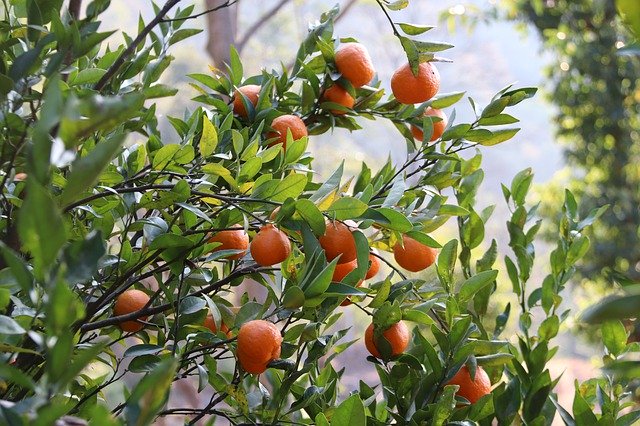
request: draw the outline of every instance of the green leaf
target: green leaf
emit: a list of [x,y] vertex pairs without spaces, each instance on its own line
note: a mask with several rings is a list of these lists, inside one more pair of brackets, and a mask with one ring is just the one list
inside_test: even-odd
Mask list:
[[312,230],[313,230],[314,234],[319,236],[324,235],[326,228],[325,218],[324,217],[316,205],[311,201],[307,199],[298,199],[295,205],[296,210],[309,225]]
[[509,102],[509,98],[498,98],[485,107],[481,114],[481,118],[487,118],[494,117],[501,113],[507,106]]
[[98,270],[98,262],[106,252],[105,242],[101,231],[92,231],[82,240],[73,241],[70,245],[66,246],[63,253],[64,258],[67,265],[67,280],[71,283],[78,283],[89,279]]
[[0,377],[5,381],[10,383],[14,383],[26,389],[32,390],[36,387],[32,379],[26,374],[17,368],[13,367],[7,363],[2,362],[4,363],[0,363]]
[[304,190],[308,180],[306,175],[301,174],[291,173],[278,183],[274,191],[271,195],[271,200],[277,202],[283,202],[288,198],[298,198]]
[[598,424],[597,418],[591,409],[589,405],[580,392],[579,388],[577,385],[576,388],[573,404],[573,413],[575,421],[577,425],[594,425]]
[[593,324],[597,324],[605,321],[629,318],[635,318],[638,314],[638,308],[640,305],[640,294],[630,294],[622,296],[613,296],[606,299],[587,309],[582,316],[583,321]]
[[203,114],[203,124],[202,135],[200,140],[199,147],[201,154],[206,157],[214,153],[218,143],[218,137],[217,132],[214,126],[208,118]]
[[156,414],[161,410],[168,398],[175,373],[178,363],[174,358],[167,358],[159,363],[153,370],[142,378],[132,391],[130,397],[126,400],[125,413],[127,424],[139,426],[151,424],[155,418]]
[[345,426],[364,425],[366,422],[366,417],[363,403],[358,395],[354,394],[341,403],[335,410],[331,418],[331,426]]
[[574,264],[586,254],[589,249],[590,241],[588,237],[584,235],[581,235],[572,242],[567,253],[566,260],[566,265],[571,266]]
[[490,117],[486,117],[479,120],[479,124],[485,126],[500,125],[504,125],[511,124],[519,122],[518,119],[508,114],[500,114]]
[[486,146],[492,146],[503,142],[508,140],[512,138],[519,132],[520,128],[515,128],[513,129],[507,129],[499,130],[491,132],[492,133],[489,137],[477,142],[481,145]]
[[200,33],[204,30],[202,29],[180,29],[173,33],[169,40],[169,45],[172,45],[187,38],[191,37]]
[[458,293],[458,297],[461,302],[465,302],[469,300],[478,292],[495,281],[498,274],[498,270],[489,270],[478,273],[463,282]]
[[337,168],[327,180],[322,184],[320,188],[311,195],[310,200],[314,202],[318,202],[322,200],[329,195],[340,186],[340,182],[343,174],[344,168],[344,161],[342,161],[341,165]]
[[36,277],[42,277],[45,269],[49,267],[55,260],[61,247],[66,241],[65,227],[60,213],[49,192],[34,180],[27,179],[27,195],[18,216],[18,230],[23,246],[33,257],[34,270]]
[[77,85],[90,84],[96,83],[106,72],[106,70],[97,68],[89,68],[80,71],[68,80],[71,86]]
[[434,28],[433,26],[421,25],[412,24],[406,23],[396,23],[404,33],[408,35],[413,35],[413,36],[422,34]]
[[13,275],[23,291],[27,292],[30,291],[33,284],[34,279],[32,274],[24,260],[20,257],[2,241],[0,241],[0,249],[2,252],[3,257],[6,263],[10,268]]
[[350,197],[342,197],[333,202],[327,210],[327,212],[333,219],[342,220],[357,218],[365,212],[368,208],[367,204],[358,199]]
[[152,164],[153,170],[162,170],[166,168],[168,164],[172,161],[177,154],[181,148],[181,146],[177,144],[168,144],[159,149],[155,154],[153,158]]
[[189,248],[194,246],[194,242],[188,238],[180,235],[172,234],[161,234],[153,239],[149,246],[150,250],[154,250],[170,248]]
[[309,284],[304,290],[304,294],[306,298],[310,298],[324,294],[331,282],[332,278],[338,259],[337,258],[333,260],[317,274],[317,276],[313,277]]
[[457,240],[451,240],[445,244],[445,245],[439,253],[437,261],[437,273],[445,289],[448,291],[451,287],[453,280],[453,274],[457,256]]
[[392,284],[391,280],[388,278],[383,281],[381,286],[378,288],[375,296],[368,306],[371,308],[377,308],[381,306],[385,302],[386,302],[389,296]]
[[626,331],[621,321],[608,321],[603,323],[601,327],[603,343],[607,349],[613,356],[619,356],[626,347],[627,337]]
[[70,173],[67,178],[67,183],[60,197],[60,204],[65,206],[80,198],[86,190],[94,186],[100,175],[119,151],[124,141],[125,135],[121,133],[117,133],[96,144],[96,147],[88,155],[77,160],[72,164]]

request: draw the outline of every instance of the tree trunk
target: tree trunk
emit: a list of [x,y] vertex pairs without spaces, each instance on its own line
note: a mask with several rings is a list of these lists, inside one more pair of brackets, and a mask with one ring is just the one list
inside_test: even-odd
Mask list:
[[[230,55],[229,50],[230,46],[235,44],[237,35],[237,4],[222,8],[212,13],[207,13],[208,39],[207,50],[213,61],[214,67],[224,69],[224,64],[230,62]],[[206,9],[211,9],[226,3],[226,0],[206,0]]]

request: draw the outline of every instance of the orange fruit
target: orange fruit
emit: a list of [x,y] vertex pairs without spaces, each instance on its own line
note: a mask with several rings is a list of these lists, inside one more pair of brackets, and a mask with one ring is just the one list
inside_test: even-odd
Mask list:
[[[423,116],[427,116],[438,117],[442,120],[436,122],[435,120],[433,123],[433,132],[430,139],[430,143],[440,138],[444,132],[447,125],[447,116],[442,110],[429,107],[425,109]],[[411,130],[413,135],[416,140],[422,141],[424,137],[423,130],[415,126],[411,126]]]
[[380,262],[378,258],[372,254],[369,254],[369,268],[366,274],[365,279],[369,279],[375,276],[379,272],[380,266]]
[[243,257],[246,253],[249,246],[249,238],[244,229],[240,229],[226,230],[218,232],[209,239],[209,243],[213,243],[217,242],[222,244],[213,249],[212,252],[215,252],[223,250],[242,250],[238,253],[225,256],[224,259],[237,260]]
[[459,389],[456,394],[463,397],[473,404],[478,401],[481,397],[490,393],[491,391],[491,383],[487,374],[481,366],[477,366],[475,374],[475,380],[471,381],[471,376],[467,366],[465,364],[446,385],[458,385]]
[[301,139],[303,137],[308,136],[308,131],[306,125],[298,116],[287,114],[275,118],[272,122],[271,125],[274,131],[267,134],[267,138],[278,138],[274,141],[269,143],[269,147],[279,143],[283,143],[283,149],[286,149],[287,131],[290,130],[294,141]]
[[235,92],[233,98],[233,112],[238,115],[246,118],[248,114],[244,104],[242,94],[247,98],[254,107],[257,104],[261,87],[257,85],[249,84],[251,85],[240,86]]
[[280,263],[286,259],[291,252],[291,244],[286,234],[277,228],[272,224],[268,224],[263,226],[253,239],[250,246],[250,251],[252,256],[256,263],[262,266],[270,266]]
[[356,88],[358,88],[368,83],[373,79],[375,72],[370,56],[366,48],[361,43],[343,43],[335,54],[335,62],[338,72]]
[[[209,313],[206,317],[203,323],[203,326],[209,329],[212,333],[216,334],[218,331],[218,329],[216,325],[213,317],[211,313]],[[225,334],[230,337],[230,331],[226,324],[222,321],[221,324],[220,330]]]
[[337,264],[332,277],[332,281],[337,282],[341,281],[351,272],[356,269],[358,265],[357,263],[357,259],[355,259],[350,262]]
[[[116,298],[116,299],[113,311],[115,316],[125,315],[142,309],[147,305],[151,298],[144,292],[140,290],[132,289],[124,292]],[[145,326],[136,320],[131,321],[125,321],[120,323],[119,326],[123,331],[132,332],[140,331]],[[143,316],[138,319],[144,322],[147,318],[147,316]]]
[[259,374],[265,371],[269,363],[273,360],[279,358],[281,351],[282,336],[279,331],[273,323],[262,320],[252,320],[242,325],[238,333],[237,346],[237,357],[243,369],[249,373],[254,374]]
[[26,180],[28,176],[27,173],[21,172],[17,173],[16,173],[14,177],[14,181],[22,181]]
[[424,102],[432,98],[438,92],[440,84],[440,76],[436,66],[429,62],[424,62],[419,65],[419,71],[417,76],[414,76],[409,63],[404,64],[395,71],[391,79],[391,85],[392,91],[397,101],[404,104],[412,104]]
[[395,261],[403,268],[412,272],[417,272],[426,269],[434,263],[438,251],[421,243],[410,237],[403,235],[403,245],[396,243],[393,248]]
[[[403,321],[394,324],[382,333],[382,334],[391,347],[391,356],[394,357],[399,355],[404,352],[408,345],[410,338],[410,333],[408,328]],[[374,326],[372,322],[365,332],[365,343],[366,347],[371,354],[378,359],[383,359],[374,341]]]
[[349,228],[345,224],[335,221],[327,224],[325,234],[319,238],[320,244],[325,251],[327,260],[330,261],[341,255],[338,263],[347,263],[356,259],[357,254],[355,240]]
[[[334,84],[325,90],[322,99],[327,102],[330,102],[338,104],[350,109],[352,109],[355,103],[354,98],[349,94],[347,90],[336,84]],[[346,114],[346,111],[338,110],[330,110],[331,113],[335,115],[341,115]]]

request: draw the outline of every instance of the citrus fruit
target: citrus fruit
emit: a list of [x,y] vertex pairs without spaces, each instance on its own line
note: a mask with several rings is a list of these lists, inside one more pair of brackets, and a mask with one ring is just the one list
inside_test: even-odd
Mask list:
[[17,173],[16,173],[14,177],[14,181],[22,181],[26,180],[28,176],[27,173],[21,172]]
[[243,369],[249,373],[254,374],[259,374],[265,371],[269,363],[280,356],[281,349],[282,337],[279,331],[273,323],[262,320],[252,320],[242,325],[238,333],[237,346],[237,353],[238,359]]
[[290,129],[294,141],[301,139],[303,137],[308,136],[308,131],[306,125],[298,116],[287,114],[275,118],[272,122],[271,125],[274,131],[267,134],[267,138],[278,138],[268,144],[271,146],[281,143],[283,145],[283,149],[286,149],[287,133]]
[[361,43],[343,43],[335,54],[335,62],[338,72],[356,88],[358,88],[370,82],[374,76],[375,72],[370,56],[366,48]]
[[[218,331],[218,329],[214,320],[213,316],[210,312],[206,317],[203,323],[203,326],[209,329],[212,333],[216,334]],[[221,322],[220,330],[225,334],[230,337],[230,331],[226,324],[223,322]]]
[[236,254],[231,254],[223,257],[226,259],[233,260],[237,260],[243,257],[246,253],[249,246],[249,238],[244,229],[239,228],[237,229],[220,231],[215,234],[209,239],[209,243],[222,243],[211,251],[215,252],[223,250],[241,250]]
[[[447,116],[442,110],[429,107],[425,109],[423,116],[427,116],[438,117],[442,120],[438,121],[433,121],[433,132],[430,139],[430,143],[440,138],[444,132],[447,125]],[[420,141],[424,140],[424,135],[422,129],[415,126],[411,126],[411,130],[414,138]]]
[[379,272],[380,266],[380,262],[378,258],[372,254],[369,254],[369,268],[366,274],[365,279],[369,279],[375,276]]
[[465,364],[446,385],[458,385],[459,389],[456,394],[463,397],[473,404],[478,401],[481,397],[490,393],[491,391],[491,385],[490,380],[487,374],[481,366],[477,366],[475,374],[475,379],[471,381],[471,376],[467,366]]
[[[325,90],[322,97],[324,101],[338,104],[350,109],[352,109],[355,103],[354,98],[349,94],[347,90],[336,84],[334,84]],[[331,113],[335,115],[341,115],[346,114],[346,111],[340,110],[330,110]]]
[[403,235],[403,245],[396,243],[393,248],[395,261],[403,268],[412,272],[417,272],[426,269],[434,263],[437,254],[437,250],[423,244],[410,237]]
[[325,251],[327,260],[330,261],[340,256],[339,263],[347,263],[353,261],[357,256],[355,240],[349,228],[344,224],[338,221],[334,221],[327,224],[325,234],[319,238],[320,244]]
[[259,97],[259,93],[261,88],[260,86],[251,84],[239,87],[235,92],[233,98],[233,112],[238,115],[246,118],[248,114],[243,101],[243,95],[247,98],[254,107],[257,103]]
[[336,265],[332,278],[332,281],[337,282],[341,281],[351,272],[357,268],[357,259],[355,259],[350,262],[342,263]]
[[436,66],[429,62],[424,62],[419,65],[419,71],[417,76],[414,76],[409,63],[404,64],[395,71],[391,79],[391,85],[392,91],[397,101],[404,104],[412,104],[424,102],[432,98],[438,92],[440,84],[440,76]]
[[[410,338],[410,333],[408,328],[403,321],[399,321],[384,331],[382,334],[389,344],[391,348],[391,357],[397,356],[404,352],[408,345]],[[365,332],[365,345],[369,352],[375,357],[379,359],[383,359],[374,341],[374,326],[372,322]]]
[[[124,315],[141,310],[147,305],[151,298],[144,292],[140,290],[132,289],[124,292],[116,298],[114,309],[114,315],[117,316]],[[119,327],[124,331],[131,332],[136,332],[141,330],[144,326],[143,324],[135,320],[131,321],[126,321],[119,323]],[[147,316],[143,316],[138,319],[144,322],[147,318]]]
[[291,252],[291,244],[286,234],[277,228],[272,224],[267,224],[261,228],[252,241],[250,247],[251,254],[256,263],[262,266],[270,266],[280,263],[286,259]]

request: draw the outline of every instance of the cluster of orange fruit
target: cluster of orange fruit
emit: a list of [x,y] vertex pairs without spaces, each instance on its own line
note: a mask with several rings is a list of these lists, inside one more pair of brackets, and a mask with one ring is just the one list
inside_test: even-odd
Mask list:
[[[403,104],[415,104],[425,102],[433,98],[438,92],[440,85],[440,75],[435,65],[430,62],[419,63],[418,74],[414,75],[409,63],[404,64],[395,71],[391,79],[391,89],[397,101]],[[355,90],[371,82],[375,74],[375,70],[366,47],[358,43],[353,42],[342,44],[335,54],[335,67],[342,77],[349,82]],[[302,118],[292,114],[285,114],[275,118],[271,124],[272,131],[267,133],[267,138],[272,139],[269,145],[282,144],[286,150],[287,131],[291,131],[293,142],[309,135],[307,128]],[[349,91],[338,83],[332,82],[322,91],[321,100],[339,105],[345,108],[339,110],[333,109],[329,111],[335,115],[342,115],[354,107],[356,101]],[[255,107],[259,98],[261,86],[253,84],[238,87],[233,96],[232,103],[234,113],[241,117],[248,118],[248,113],[245,103],[245,99]],[[447,116],[442,110],[431,107],[427,107],[422,115],[437,118],[433,122],[433,127],[430,142],[437,140],[442,136],[447,125]],[[415,139],[422,141],[424,137],[422,128],[411,125],[411,131]]]
[[[209,239],[209,243],[220,243],[212,251],[231,250],[236,252],[224,257],[229,260],[240,260],[249,250],[254,261],[260,266],[271,266],[283,262],[291,254],[291,243],[286,233],[270,223],[260,229],[251,242],[244,229],[231,229],[218,232]],[[239,329],[237,339],[237,357],[244,371],[253,374],[260,374],[266,370],[270,362],[279,358],[282,340],[281,333],[273,323],[263,320],[255,320],[244,323]],[[397,101],[404,104],[422,103],[434,97],[439,90],[440,78],[437,68],[429,62],[419,64],[418,73],[414,75],[408,63],[397,69],[391,78],[391,89]],[[356,245],[351,229],[342,222],[335,221],[328,223],[325,234],[318,239],[329,261],[340,258],[331,280],[339,282],[358,266]],[[368,84],[374,77],[375,71],[367,49],[359,43],[345,43],[335,53],[335,68],[356,89]],[[422,271],[434,263],[437,251],[404,234],[402,240],[393,246],[394,258],[401,267],[412,272]],[[301,118],[292,114],[285,114],[275,118],[266,137],[270,140],[269,145],[282,144],[286,150],[287,133],[291,132],[292,140],[296,141],[308,135],[307,127]],[[460,385],[459,394],[473,403],[490,391],[490,382],[485,372],[479,366],[473,381],[465,365],[448,383]],[[127,290],[116,299],[114,315],[122,315],[143,309],[150,301],[149,295],[139,290]],[[232,100],[233,111],[237,115],[246,119],[249,115],[244,100],[256,107],[260,94],[261,87],[257,85],[246,85],[237,88]],[[410,333],[405,323],[401,321],[383,331],[383,335],[391,347],[391,357],[398,356],[406,350],[410,339]],[[337,104],[349,109],[354,108],[355,100],[348,91],[337,83],[332,83],[321,93],[321,100]],[[440,110],[429,107],[425,109],[424,115],[436,117],[430,141],[439,139],[447,124],[447,116]],[[369,352],[376,358],[383,358],[374,341],[374,327],[373,322],[365,331],[365,344]],[[380,264],[376,254],[369,255],[369,266],[364,280],[374,277],[379,272]],[[126,331],[136,332],[143,328],[143,324],[137,321],[124,321],[119,326]],[[219,329],[210,313],[202,324],[216,334]],[[424,140],[422,128],[412,126],[411,130],[415,139]],[[219,330],[230,337],[230,329],[222,322]],[[345,110],[330,110],[335,115],[345,114]],[[347,298],[341,305],[347,305],[352,302]]]

